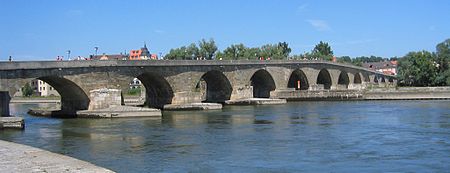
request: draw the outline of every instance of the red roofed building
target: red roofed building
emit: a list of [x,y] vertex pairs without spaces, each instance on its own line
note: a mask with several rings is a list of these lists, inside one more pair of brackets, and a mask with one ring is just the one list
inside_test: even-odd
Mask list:
[[132,60],[142,60],[157,59],[157,58],[156,54],[150,54],[146,46],[146,44],[143,45],[145,46],[138,50],[131,50],[129,55],[129,59]]

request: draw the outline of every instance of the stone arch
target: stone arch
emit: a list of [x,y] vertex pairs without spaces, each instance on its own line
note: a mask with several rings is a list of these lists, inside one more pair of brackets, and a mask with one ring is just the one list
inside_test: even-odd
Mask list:
[[317,77],[317,84],[322,84],[325,90],[326,89],[328,90],[331,89],[332,82],[330,73],[325,69],[321,69]]
[[308,90],[309,88],[309,83],[307,77],[303,71],[299,69],[296,69],[298,70],[294,70],[291,74],[288,83],[288,88],[295,88],[295,90]]
[[[230,99],[232,91],[233,90],[231,85],[227,77],[221,72],[216,70],[212,70],[205,73],[197,84],[196,88],[201,90],[205,92],[204,95],[203,101],[206,102],[224,103],[225,101]],[[204,87],[205,87],[204,90],[200,89]],[[205,84],[207,85],[202,85]]]
[[362,82],[361,76],[360,73],[356,73],[354,76],[354,78],[353,83],[356,84],[361,84]]
[[388,78],[389,83],[394,83],[394,78]]
[[256,71],[251,78],[251,84],[253,87],[253,97],[256,98],[269,98],[270,96],[270,91],[272,91],[276,89],[275,83],[270,73],[263,69]]
[[385,83],[386,82],[385,77],[381,77],[381,83]]
[[370,78],[368,74],[363,74],[362,76],[364,80],[364,82],[365,82],[369,83],[370,82]]
[[61,98],[61,113],[74,114],[78,110],[87,110],[89,106],[90,101],[89,97],[82,88],[75,83],[68,79],[62,77],[54,76],[44,76],[46,77],[42,77],[36,78],[43,81],[49,84],[50,85],[60,94]]
[[348,75],[346,71],[341,71],[341,72],[338,79],[338,85],[344,85],[346,89],[347,87],[348,89],[348,86],[350,82]]
[[172,88],[168,82],[165,78],[159,75],[152,73],[144,73],[136,77],[142,82],[143,86],[144,84],[146,95],[146,99],[145,106],[157,108],[158,108],[162,109],[165,104],[171,104],[174,94]]

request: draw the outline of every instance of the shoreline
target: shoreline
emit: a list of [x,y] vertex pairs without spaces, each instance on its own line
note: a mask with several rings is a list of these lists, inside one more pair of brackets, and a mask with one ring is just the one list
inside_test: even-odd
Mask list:
[[114,171],[95,165],[86,161],[84,161],[68,156],[29,146],[21,144],[0,140],[0,172],[85,172],[100,173],[98,172],[110,173],[114,172]]

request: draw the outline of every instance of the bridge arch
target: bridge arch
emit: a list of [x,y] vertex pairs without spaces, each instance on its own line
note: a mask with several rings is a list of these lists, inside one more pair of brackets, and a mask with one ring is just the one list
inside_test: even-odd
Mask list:
[[276,89],[275,83],[270,73],[267,71],[263,69],[256,71],[252,76],[250,80],[251,80],[251,84],[253,87],[253,97],[256,98],[269,98],[270,96],[270,91],[272,91]]
[[321,69],[317,77],[317,84],[322,84],[325,90],[326,88],[327,90],[331,89],[332,82],[330,73],[329,73],[327,69]]
[[303,71],[299,69],[295,69],[291,74],[288,83],[288,88],[295,88],[295,90],[308,90],[309,88],[309,83],[307,77]]
[[166,104],[171,104],[174,94],[172,88],[166,79],[158,74],[146,72],[136,77],[142,82],[143,86],[144,84],[146,95],[146,101],[144,105],[150,107],[158,108],[162,108]]
[[389,78],[388,79],[389,83],[392,83],[390,84],[394,83],[394,79],[391,77]]
[[348,89],[348,86],[350,82],[349,77],[346,71],[341,71],[341,72],[338,79],[338,85],[344,85],[346,89],[347,87]]
[[361,84],[362,82],[361,74],[359,73],[355,73],[353,83],[356,84]]
[[[222,72],[216,70],[212,70],[207,72],[201,77],[201,78],[197,84],[196,88],[201,90],[205,92],[204,95],[203,101],[206,102],[224,103],[225,101],[230,99],[232,91],[233,90],[229,80],[228,79]],[[206,87],[203,89],[201,88]]]
[[43,81],[49,84],[50,85],[60,94],[61,98],[61,113],[74,114],[75,114],[77,110],[87,110],[89,106],[90,101],[89,97],[83,89],[71,80],[62,77],[54,76],[46,76],[42,77],[36,78]]

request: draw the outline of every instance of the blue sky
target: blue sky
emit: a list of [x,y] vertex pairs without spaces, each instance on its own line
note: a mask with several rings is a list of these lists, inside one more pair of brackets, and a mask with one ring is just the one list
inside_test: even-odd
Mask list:
[[349,55],[353,57],[374,55],[383,57],[402,56],[411,51],[427,50],[434,51],[436,44],[450,37],[450,0],[388,0],[366,1],[357,0],[325,1],[318,0],[314,1],[288,0],[283,1],[269,0],[228,0],[224,1],[206,0],[179,1],[171,0],[63,0],[0,0],[0,60],[5,60],[11,55],[14,60],[52,60],[59,55],[66,56],[66,51],[71,49],[71,56],[87,56],[94,53],[94,47],[99,47],[98,53],[114,54],[140,48],[146,41],[151,53],[164,54],[171,49],[204,39],[214,38],[221,51],[231,44],[240,43],[253,47],[284,41],[288,42],[294,54],[308,52],[320,41],[328,42],[337,56]]

